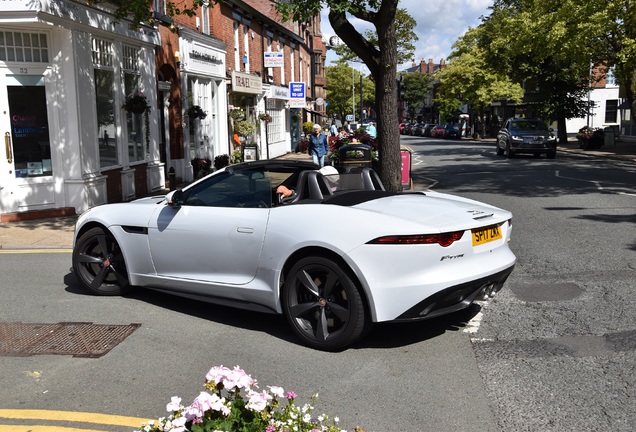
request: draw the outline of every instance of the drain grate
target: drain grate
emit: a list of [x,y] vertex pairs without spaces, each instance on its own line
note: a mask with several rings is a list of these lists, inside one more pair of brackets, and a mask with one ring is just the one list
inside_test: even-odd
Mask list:
[[0,322],[0,356],[62,355],[71,355],[75,357],[86,357],[95,358],[100,357],[107,353],[135,331],[142,324],[116,325],[85,323],[75,323],[65,322],[54,324],[28,323],[7,323]]

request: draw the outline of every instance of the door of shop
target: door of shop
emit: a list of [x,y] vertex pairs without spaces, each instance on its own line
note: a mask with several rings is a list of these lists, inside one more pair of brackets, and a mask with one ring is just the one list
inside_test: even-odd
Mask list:
[[14,212],[47,208],[55,205],[55,196],[51,148],[49,136],[49,126],[44,78],[42,75],[25,75],[0,74],[0,129],[2,136],[2,150],[0,158],[0,213],[5,214]]

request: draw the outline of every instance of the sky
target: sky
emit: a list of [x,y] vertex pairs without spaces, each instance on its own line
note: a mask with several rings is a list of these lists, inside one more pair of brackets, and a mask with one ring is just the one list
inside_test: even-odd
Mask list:
[[[399,7],[406,9],[416,22],[415,32],[418,36],[419,40],[415,42],[415,62],[419,64],[421,58],[426,62],[432,58],[434,63],[438,65],[442,58],[446,59],[451,52],[453,43],[471,27],[477,27],[481,22],[480,17],[489,14],[488,8],[493,4],[493,0],[400,0]],[[323,10],[321,17],[321,29],[324,36],[336,35],[329,23],[328,16],[328,10]],[[330,49],[327,55],[327,65],[338,58]],[[411,66],[411,63],[398,66],[399,71]],[[357,26],[354,20],[353,24],[358,28],[365,28]],[[359,23],[367,25],[368,23],[361,21]]]

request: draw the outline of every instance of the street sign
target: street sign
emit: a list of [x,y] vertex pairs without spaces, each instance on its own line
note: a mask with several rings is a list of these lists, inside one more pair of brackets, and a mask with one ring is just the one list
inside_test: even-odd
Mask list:
[[348,114],[347,116],[346,114],[346,121],[352,121],[354,120],[354,116],[352,114]]
[[317,98],[315,102],[317,104],[315,105],[321,106],[326,103],[325,102],[324,99],[320,98]]
[[290,89],[290,108],[306,108],[305,83],[303,82],[290,82],[289,91]]

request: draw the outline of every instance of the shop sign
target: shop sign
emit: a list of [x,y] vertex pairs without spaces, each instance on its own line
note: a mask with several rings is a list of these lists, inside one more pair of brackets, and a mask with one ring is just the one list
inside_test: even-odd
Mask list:
[[279,99],[288,100],[289,98],[289,88],[285,87],[277,86],[270,86],[268,97],[268,98],[273,99]]
[[236,71],[232,71],[232,90],[237,93],[258,94],[262,94],[262,82],[261,78],[255,75],[251,75],[246,73]]
[[283,52],[264,52],[264,67],[284,67],[284,56]]
[[197,72],[215,76],[225,76],[225,69],[224,65],[225,61],[225,53],[219,50],[215,50],[211,47],[196,43],[186,43],[184,49],[186,54],[184,60],[184,67],[186,71]]
[[290,108],[305,108],[306,104],[306,100],[305,83],[303,82],[290,82]]

